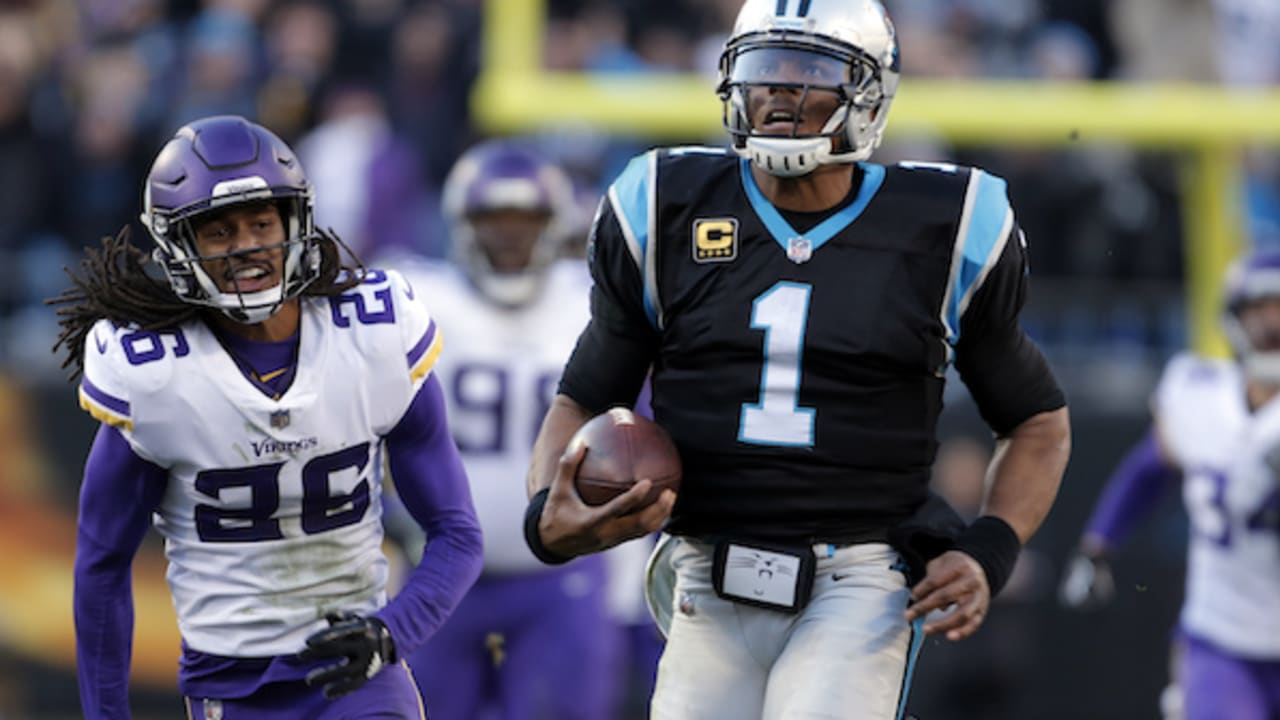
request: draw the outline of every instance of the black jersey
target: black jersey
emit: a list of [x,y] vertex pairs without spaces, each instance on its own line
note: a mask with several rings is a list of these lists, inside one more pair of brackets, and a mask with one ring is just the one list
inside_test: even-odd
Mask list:
[[976,169],[939,165],[885,167],[864,163],[852,171],[861,182],[850,199],[811,228],[793,228],[755,185],[748,162],[718,149],[673,147],[636,157],[608,190],[594,224],[589,257],[593,275],[593,318],[562,379],[561,391],[593,412],[631,396],[650,365],[654,418],[673,435],[682,455],[685,476],[668,531],[707,536],[730,534],[839,542],[879,539],[923,501],[933,458],[946,368],[955,362],[992,428],[1006,431],[1032,414],[1065,404],[1043,359],[1018,328],[1017,317],[1025,294],[1026,258],[1002,180]]

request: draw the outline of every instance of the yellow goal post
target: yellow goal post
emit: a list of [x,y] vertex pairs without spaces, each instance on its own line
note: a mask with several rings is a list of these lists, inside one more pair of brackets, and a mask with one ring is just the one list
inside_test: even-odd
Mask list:
[[[962,82],[904,78],[899,87],[887,132],[894,137],[923,133],[960,145],[1061,147],[1075,142],[1109,142],[1180,152],[1185,234],[1184,243],[1189,339],[1194,350],[1211,355],[1226,356],[1228,348],[1219,328],[1221,281],[1226,267],[1244,245],[1240,152],[1245,144],[1280,145],[1280,90],[1242,91],[1207,84],[1057,83],[1013,81]],[[580,126],[658,141],[713,137],[721,131],[721,108],[711,78],[695,74],[645,73],[604,75],[544,70],[541,56],[547,21],[546,0],[485,0],[481,70],[471,97],[473,117],[484,131],[501,134]]]

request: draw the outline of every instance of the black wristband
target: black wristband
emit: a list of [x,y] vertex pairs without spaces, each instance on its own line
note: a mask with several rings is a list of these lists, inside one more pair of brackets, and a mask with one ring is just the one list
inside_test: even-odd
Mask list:
[[539,527],[543,510],[550,492],[550,488],[544,488],[532,496],[526,509],[524,521],[524,536],[527,544],[533,555],[544,564],[557,565],[567,563],[571,558],[562,557],[551,552],[542,543]]
[[1016,533],[1008,523],[996,516],[981,516],[960,534],[954,548],[973,557],[983,569],[989,585],[991,597],[995,597],[1005,585],[1011,575],[1021,548],[1021,543]]

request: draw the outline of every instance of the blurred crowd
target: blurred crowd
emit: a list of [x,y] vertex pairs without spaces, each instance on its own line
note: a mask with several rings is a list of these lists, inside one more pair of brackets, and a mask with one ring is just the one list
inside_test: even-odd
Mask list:
[[[236,112],[268,125],[297,148],[317,189],[319,222],[338,231],[366,261],[401,251],[447,257],[449,244],[439,213],[439,188],[453,160],[483,133],[471,122],[467,98],[479,70],[481,15],[502,3],[450,0],[6,0],[0,14],[0,365],[37,377],[58,377],[47,350],[54,333],[52,316],[42,303],[66,282],[61,272],[87,246],[133,222],[139,211],[141,182],[155,151],[177,126],[202,115]],[[1028,238],[1038,285],[1026,322],[1052,355],[1067,361],[1106,354],[1152,368],[1186,342],[1181,286],[1183,250],[1177,157],[1085,141],[1069,147],[1036,151],[949,147],[925,137],[891,142],[878,159],[950,160],[980,165],[1007,177]],[[1222,82],[1252,86],[1280,84],[1280,3],[1269,0],[886,0],[901,37],[905,77]],[[698,72],[711,77],[739,0],[550,0],[543,59],[547,68],[605,73]],[[571,171],[578,186],[585,226],[598,191],[644,142],[567,129],[530,139]],[[1280,243],[1280,176],[1274,154],[1258,151],[1249,155],[1249,235],[1258,243]]]

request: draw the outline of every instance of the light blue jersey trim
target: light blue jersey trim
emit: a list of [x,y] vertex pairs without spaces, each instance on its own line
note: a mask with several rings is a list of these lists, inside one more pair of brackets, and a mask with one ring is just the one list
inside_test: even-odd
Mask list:
[[925,619],[921,617],[911,622],[911,637],[907,660],[907,664],[904,674],[898,707],[894,720],[902,720],[907,706],[910,685],[914,671],[925,637],[923,630]]
[[650,324],[656,329],[660,329],[662,324],[661,312],[657,303],[656,268],[656,243],[652,242],[656,188],[655,182],[657,154],[652,151],[633,158],[611,186],[608,195],[624,235],[630,253],[640,274],[643,291],[643,307]]
[[971,176],[953,252],[953,260],[943,306],[943,318],[949,346],[953,349],[960,338],[960,320],[971,299],[999,258],[1012,228],[1012,211],[1007,198],[1007,183],[1002,179],[974,168]]
[[883,166],[867,163],[857,163],[863,172],[863,179],[857,195],[853,202],[837,211],[807,232],[802,234],[794,230],[775,207],[767,200],[753,178],[749,160],[743,159],[740,163],[740,173],[744,189],[754,210],[775,240],[786,251],[791,238],[803,237],[809,240],[814,251],[855,221],[867,207],[883,183],[886,172]]

